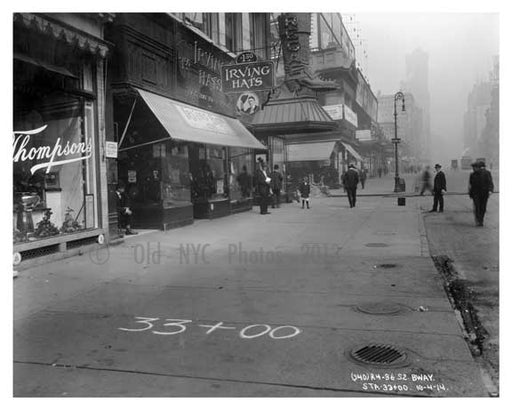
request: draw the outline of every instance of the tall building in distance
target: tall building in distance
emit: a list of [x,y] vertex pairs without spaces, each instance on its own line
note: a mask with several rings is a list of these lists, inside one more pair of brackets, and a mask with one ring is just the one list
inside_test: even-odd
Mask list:
[[418,153],[420,156],[418,160],[429,163],[430,159],[431,134],[430,123],[430,103],[429,80],[429,54],[420,49],[417,49],[406,56],[406,78],[401,87],[404,92],[413,94],[416,105],[423,112],[422,132],[418,139]]

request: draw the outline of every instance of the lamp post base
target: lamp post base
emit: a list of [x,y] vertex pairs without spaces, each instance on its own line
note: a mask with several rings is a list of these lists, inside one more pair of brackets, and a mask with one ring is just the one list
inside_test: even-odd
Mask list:
[[395,193],[400,192],[405,192],[406,189],[405,184],[405,180],[402,179],[398,176],[395,177],[395,182],[394,191]]

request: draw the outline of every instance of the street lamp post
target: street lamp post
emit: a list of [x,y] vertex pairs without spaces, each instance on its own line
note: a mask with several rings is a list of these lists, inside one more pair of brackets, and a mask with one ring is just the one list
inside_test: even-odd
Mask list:
[[394,145],[395,155],[395,181],[394,192],[400,192],[400,184],[398,160],[398,145],[400,141],[397,134],[397,113],[396,104],[398,100],[402,100],[402,111],[405,111],[405,98],[403,93],[400,91],[394,95],[394,128],[395,132],[394,135],[394,139],[391,140]]

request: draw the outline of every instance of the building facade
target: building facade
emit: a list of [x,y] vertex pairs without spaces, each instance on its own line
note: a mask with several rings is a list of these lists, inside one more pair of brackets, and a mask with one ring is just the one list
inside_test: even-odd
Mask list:
[[104,26],[114,19],[111,14],[88,13],[77,14],[59,13],[14,13],[13,130],[13,233],[14,263],[19,268],[41,262],[41,258],[49,260],[81,252],[84,247],[108,241],[108,207],[105,150],[105,67],[111,46],[104,39]]
[[244,115],[250,115],[250,108],[236,106],[239,95],[224,93],[222,85],[222,67],[233,63],[238,52],[251,45],[264,55],[264,48],[260,47],[265,41],[265,19],[238,13],[191,13],[171,14],[119,13],[107,31],[106,36],[116,47],[110,67],[108,99],[113,108],[107,126],[113,142],[117,147],[118,157],[111,159],[109,178],[110,198],[110,229],[113,236],[118,231],[116,185],[124,185],[134,212],[133,227],[166,229],[192,223],[195,218],[212,218],[251,209],[252,205],[251,175],[254,171],[254,150],[266,151],[266,147],[256,140],[239,119]]

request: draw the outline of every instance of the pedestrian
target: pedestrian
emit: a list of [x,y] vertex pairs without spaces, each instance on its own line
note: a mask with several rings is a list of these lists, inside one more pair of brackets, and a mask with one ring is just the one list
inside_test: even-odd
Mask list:
[[378,169],[378,177],[381,178],[382,176],[382,169],[380,166]]
[[256,177],[256,190],[259,196],[260,214],[264,215],[269,214],[268,209],[268,205],[270,194],[270,184],[271,180],[267,173],[267,166],[264,161],[260,161],[260,167],[257,169],[255,177]]
[[279,165],[275,164],[274,169],[271,175],[271,187],[273,199],[272,206],[272,208],[278,207],[277,208],[281,207],[280,206],[280,194],[283,180],[283,176],[282,175],[279,171]]
[[132,222],[133,216],[133,212],[129,205],[129,199],[125,191],[125,186],[124,182],[120,181],[119,182],[116,189],[116,197],[119,227],[122,231],[124,229],[126,235],[135,235],[139,233],[131,229]]
[[251,191],[251,175],[248,173],[246,164],[242,166],[242,172],[238,175],[237,180],[238,183],[240,187],[241,193],[243,198],[247,198],[250,197]]
[[493,191],[494,187],[491,173],[485,168],[485,162],[481,161],[476,163],[472,164],[474,171],[470,174],[469,183],[469,196],[473,201],[475,222],[476,226],[483,226],[483,222],[486,211],[487,202],[489,197]]
[[363,167],[362,166],[360,174],[360,178],[361,188],[364,189],[365,187],[365,182],[367,178],[367,172],[365,168]]
[[430,171],[430,167],[426,166],[422,174],[422,187],[420,193],[422,197],[424,193],[427,189],[428,190],[432,193],[431,177]]
[[[446,191],[446,180],[445,175],[443,171],[441,171],[441,165],[436,163],[435,168],[436,174],[434,180],[433,193],[434,197],[433,202],[433,208],[428,212],[444,212],[444,200],[443,196]],[[437,209],[439,205],[439,210]]]
[[347,193],[348,198],[350,207],[351,208],[355,207],[356,201],[356,196],[357,186],[359,182],[359,176],[353,164],[350,164],[348,170],[344,174],[342,178],[343,185]]
[[307,209],[310,209],[309,199],[310,195],[310,190],[309,177],[305,176],[302,183],[299,186],[299,190],[302,203],[302,208],[303,210],[306,203],[307,205]]

